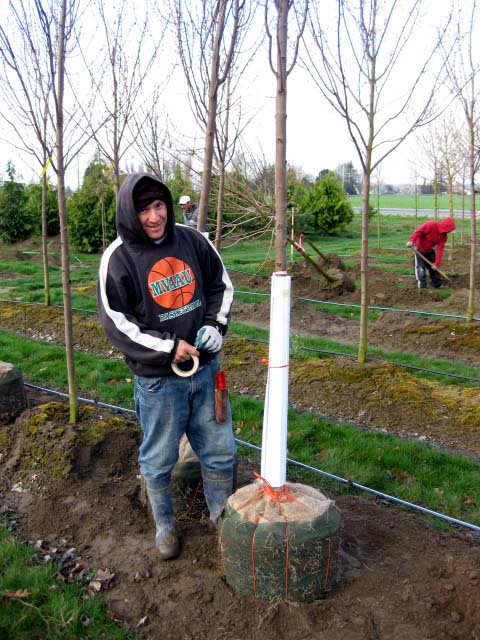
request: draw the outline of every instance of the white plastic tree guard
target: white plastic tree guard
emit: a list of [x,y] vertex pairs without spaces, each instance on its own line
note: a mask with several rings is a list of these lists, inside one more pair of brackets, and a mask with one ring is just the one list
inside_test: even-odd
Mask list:
[[261,474],[273,488],[282,487],[286,481],[287,438],[288,428],[288,393],[289,359],[290,310],[291,290],[291,277],[285,272],[276,272],[272,274],[271,285],[270,332],[268,370],[264,410],[262,442]]

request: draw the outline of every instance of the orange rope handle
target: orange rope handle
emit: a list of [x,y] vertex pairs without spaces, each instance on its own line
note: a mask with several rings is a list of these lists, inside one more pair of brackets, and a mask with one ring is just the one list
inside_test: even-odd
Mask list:
[[286,485],[284,485],[278,489],[273,488],[269,482],[258,473],[254,472],[254,476],[259,479],[263,482],[263,487],[258,487],[257,492],[263,494],[267,496],[273,501],[281,503],[288,502],[294,502],[298,500],[290,493],[290,491]]
[[265,494],[271,500],[278,503],[283,516],[287,521],[287,518],[280,505],[287,502],[297,502],[309,510],[314,511],[312,507],[306,504],[301,500],[292,495],[288,487],[285,485],[278,489],[273,488],[268,481],[259,474],[254,471],[254,476],[258,479],[262,480],[264,486],[260,486],[256,489],[256,493],[254,496],[238,507],[238,511],[239,511],[254,503],[259,501]]

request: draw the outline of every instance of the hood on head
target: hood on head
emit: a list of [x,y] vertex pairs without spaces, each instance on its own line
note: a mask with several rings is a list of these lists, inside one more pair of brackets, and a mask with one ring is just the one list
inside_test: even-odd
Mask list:
[[448,217],[443,220],[439,222],[439,229],[441,233],[448,233],[452,231],[456,228],[455,223],[452,217]]
[[172,197],[170,191],[166,185],[161,182],[159,178],[146,173],[135,173],[127,176],[121,186],[117,195],[116,214],[116,227],[118,235],[126,242],[132,244],[148,244],[152,242],[144,232],[138,220],[134,200],[134,189],[138,205],[139,197],[151,194],[156,194],[155,199],[160,199],[164,201],[167,207],[166,235],[171,236],[175,224]]

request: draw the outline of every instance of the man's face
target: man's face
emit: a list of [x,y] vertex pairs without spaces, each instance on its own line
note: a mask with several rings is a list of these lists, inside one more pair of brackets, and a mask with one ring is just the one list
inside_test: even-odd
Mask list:
[[162,238],[165,232],[167,217],[167,205],[162,201],[157,199],[149,204],[140,211],[137,212],[137,216],[142,228],[148,237],[153,240],[158,240]]
[[185,212],[189,212],[190,211],[192,207],[192,202],[180,205],[181,209]]

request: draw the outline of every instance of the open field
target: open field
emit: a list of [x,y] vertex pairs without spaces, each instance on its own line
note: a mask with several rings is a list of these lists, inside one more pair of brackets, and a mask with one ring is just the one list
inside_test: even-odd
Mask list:
[[[133,627],[146,616],[147,620],[136,632],[145,638],[218,638],[360,640],[383,639],[480,638],[480,537],[467,529],[442,527],[440,522],[351,490],[289,466],[289,477],[320,485],[341,506],[344,522],[341,579],[336,591],[312,605],[294,606],[284,602],[268,603],[237,595],[223,581],[214,537],[204,521],[185,518],[180,524],[185,549],[178,560],[165,564],[155,560],[151,520],[140,502],[136,462],[138,429],[130,415],[121,429],[105,430],[104,438],[67,458],[66,473],[53,479],[28,452],[51,430],[69,432],[64,410],[51,404],[51,395],[28,390],[32,408],[2,442],[5,454],[0,461],[0,495],[18,515],[18,532],[29,540],[67,538],[88,564],[110,568],[116,575],[115,586],[104,594],[115,617]],[[447,248],[443,267],[452,279],[447,288],[416,290],[405,242],[412,230],[412,220],[381,218],[381,248],[374,243],[375,225],[372,221],[369,346],[369,362],[363,367],[356,363],[359,292],[331,291],[319,275],[295,256],[292,285],[289,456],[299,461],[480,525],[480,323],[462,320],[467,305],[468,249],[455,246],[451,259]],[[231,385],[236,436],[257,445],[261,442],[261,405],[267,373],[263,364],[269,319],[269,274],[272,268],[266,242],[227,249],[223,255],[236,289],[251,293],[237,295],[231,327],[222,358]],[[3,353],[25,369],[25,379],[52,388],[66,388],[61,356],[62,310],[10,303],[9,299],[42,302],[41,267],[35,246],[1,247],[2,291],[0,309],[0,344]],[[131,378],[99,330],[94,313],[95,272],[99,257],[78,255],[72,263],[74,307],[88,311],[76,311],[75,337],[81,395],[131,408]],[[350,278],[358,283],[359,218],[339,237],[314,239],[322,252],[342,255]],[[257,456],[241,448],[240,483],[252,482],[252,470],[259,470]],[[87,422],[100,412],[102,421],[110,424],[109,411],[93,407],[84,413]],[[33,441],[27,437],[39,414],[48,414]],[[12,482],[24,481],[25,492],[11,492]]]
[[[414,208],[433,211],[435,204],[433,195],[413,194],[381,194],[379,200],[380,208],[395,209],[416,209]],[[466,194],[464,198],[460,195],[454,193],[453,202],[453,208],[460,212],[464,209],[468,211],[470,204],[470,198]],[[439,195],[437,201],[437,207],[444,212],[448,211],[450,206],[448,195]],[[349,201],[353,207],[359,207],[362,205],[361,196],[349,196]],[[377,198],[376,194],[371,194],[371,206],[377,207]]]

